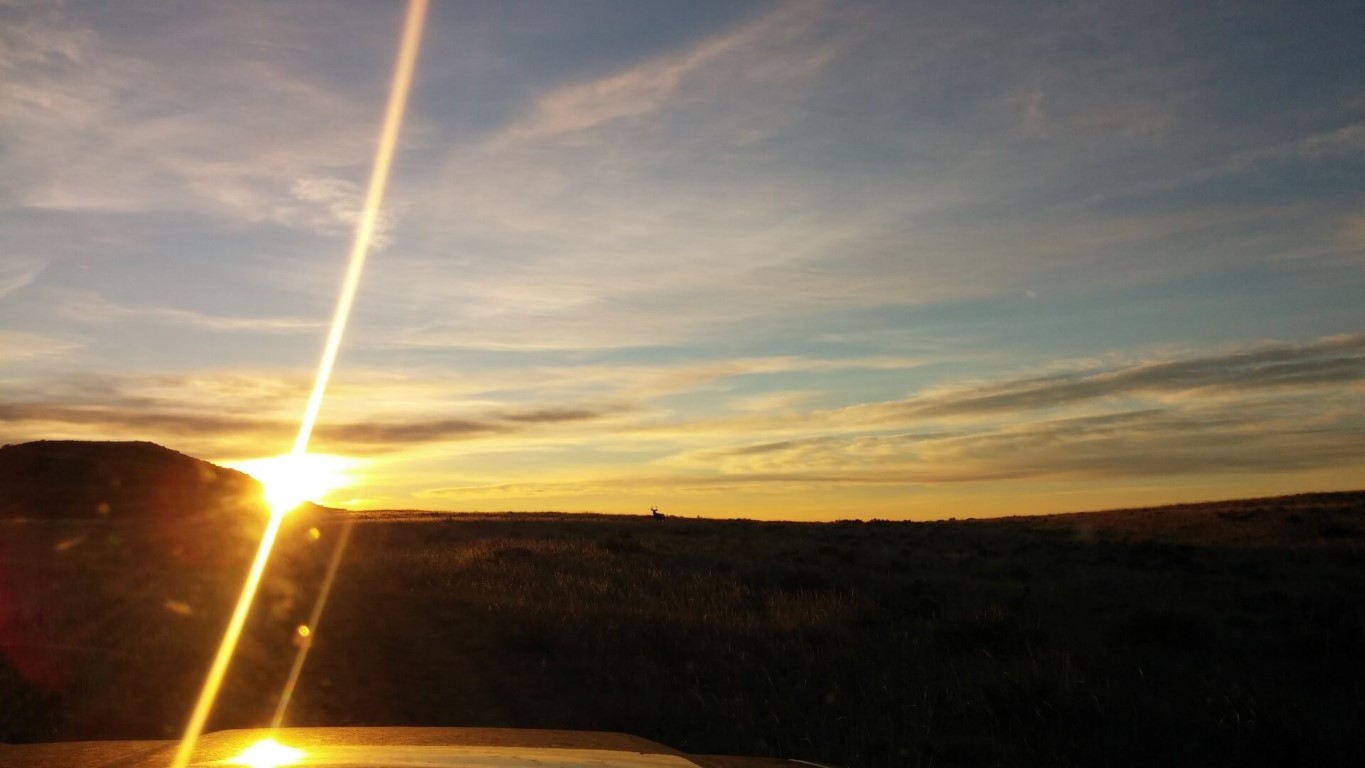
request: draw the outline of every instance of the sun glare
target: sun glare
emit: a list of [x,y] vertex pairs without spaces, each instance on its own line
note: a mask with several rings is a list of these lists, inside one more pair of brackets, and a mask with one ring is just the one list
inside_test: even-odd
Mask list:
[[273,739],[267,738],[254,743],[238,755],[225,762],[229,765],[249,766],[251,768],[277,768],[297,763],[305,755],[302,750],[283,745]]
[[264,497],[271,510],[276,513],[288,512],[304,501],[317,501],[330,491],[346,486],[352,480],[351,471],[355,465],[354,460],[334,455],[333,454],[287,454],[274,457],[228,462],[228,466],[246,473],[260,481],[264,488]]
[[[428,4],[427,0],[409,0],[391,88],[363,208],[353,242],[346,275],[310,397],[290,455],[257,463],[257,472],[270,477],[263,479],[271,514],[238,602],[192,711],[171,765],[175,768],[186,766],[202,733],[232,657],[284,515],[300,501],[340,486],[341,469],[327,459],[310,458],[307,449],[344,333],[379,214],[415,66]],[[336,569],[329,563],[329,574]]]

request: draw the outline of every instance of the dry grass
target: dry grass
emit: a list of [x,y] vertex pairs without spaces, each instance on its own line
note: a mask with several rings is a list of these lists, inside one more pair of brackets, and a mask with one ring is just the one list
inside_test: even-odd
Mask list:
[[[620,730],[696,752],[784,755],[858,766],[943,765],[1365,765],[1358,724],[1365,721],[1365,494],[1335,494],[1167,509],[979,522],[787,524],[582,516],[363,516],[290,718],[293,724],[486,725]],[[170,736],[178,731],[251,542],[242,532],[200,529],[174,533],[51,524],[7,527],[0,559],[0,640],[28,654],[25,672],[0,664],[0,700],[14,703],[0,725],[5,740]],[[292,629],[306,614],[338,522],[301,520],[290,530],[213,725],[222,727],[264,724],[290,661]],[[189,552],[185,542],[230,541],[227,549]],[[318,545],[303,534],[315,522],[324,530]]]

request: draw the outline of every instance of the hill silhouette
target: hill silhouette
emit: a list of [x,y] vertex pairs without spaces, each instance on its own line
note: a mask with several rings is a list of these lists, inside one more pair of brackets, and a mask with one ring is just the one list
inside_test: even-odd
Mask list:
[[193,517],[235,512],[260,503],[262,485],[245,473],[221,467],[147,441],[51,441],[45,440],[0,447],[0,518],[81,519],[129,520],[146,518]]

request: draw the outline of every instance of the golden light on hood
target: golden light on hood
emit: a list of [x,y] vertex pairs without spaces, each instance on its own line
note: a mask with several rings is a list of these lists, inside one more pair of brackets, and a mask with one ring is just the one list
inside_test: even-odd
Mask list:
[[278,768],[298,763],[305,753],[299,749],[286,746],[271,738],[266,738],[252,744],[236,756],[225,761],[225,765],[246,766],[253,768]]

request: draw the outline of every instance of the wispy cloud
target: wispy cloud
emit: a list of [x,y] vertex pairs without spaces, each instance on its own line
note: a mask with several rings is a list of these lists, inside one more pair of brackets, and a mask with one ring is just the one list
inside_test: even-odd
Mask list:
[[88,405],[67,405],[38,401],[0,404],[0,419],[13,425],[33,425],[54,426],[65,432],[74,427],[87,428],[106,439],[112,434],[137,435],[155,434],[182,437],[186,435],[207,436],[234,434],[243,436],[282,431],[285,425],[244,415],[207,415],[203,413]]
[[[874,485],[954,483],[1070,477],[1131,477],[1291,471],[1360,465],[1365,421],[1353,404],[1365,390],[1365,336],[1354,335],[1297,344],[1268,344],[1219,354],[1106,366],[1068,374],[966,384],[895,401],[808,412],[799,418],[755,416],[690,425],[698,434],[717,441],[754,434],[793,435],[785,439],[686,450],[663,462],[676,468],[678,482],[696,484],[709,475],[716,481]],[[646,430],[661,429],[683,440],[690,427],[658,424]]]
[[[140,376],[95,376],[83,374],[43,379],[42,394],[19,395],[22,385],[10,388],[11,396],[0,402],[0,420],[14,438],[38,439],[55,436],[95,439],[152,439],[209,455],[250,455],[277,446],[284,451],[295,429],[310,383],[306,376],[257,371],[212,374]],[[328,403],[329,418],[315,429],[314,449],[366,453],[420,450],[425,444],[458,442],[476,438],[535,433],[620,418],[622,406],[550,406],[516,407],[480,400],[451,401],[449,388],[439,381],[399,382],[380,374],[352,378],[336,386]]]
[[[327,235],[346,231],[347,203],[343,188],[367,163],[372,133],[378,119],[373,100],[357,99],[319,78],[306,76],[289,59],[305,30],[284,12],[263,26],[247,6],[215,8],[192,24],[177,27],[143,7],[131,7],[99,28],[58,6],[24,8],[0,33],[0,122],[6,125],[7,149],[2,163],[12,204],[51,211],[123,212],[186,211],[207,213],[241,221],[274,221]],[[169,25],[162,35],[147,34],[134,46],[127,45],[132,26],[141,24],[147,32]],[[319,177],[332,184],[329,195],[319,193]],[[250,31],[250,43],[244,50],[237,33]]]
[[1286,140],[1274,140],[1220,157],[1212,164],[1202,163],[1193,170],[1183,169],[1173,176],[1143,181],[1128,187],[1095,193],[1082,202],[1087,205],[1099,205],[1134,199],[1160,199],[1161,194],[1183,189],[1208,185],[1236,177],[1305,165],[1318,165],[1335,162],[1357,162],[1365,153],[1365,123],[1354,122],[1329,130],[1309,133]]
[[[1358,334],[1154,359],[1079,361],[1063,372],[974,381],[922,390],[897,400],[818,408],[831,393],[811,389],[728,396],[728,385],[763,371],[810,372],[822,375],[859,373],[858,362],[784,358],[618,369],[611,365],[581,364],[560,369],[487,371],[461,383],[376,372],[349,376],[339,383],[315,438],[314,450],[379,458],[396,467],[425,467],[433,456],[459,457],[460,470],[401,470],[411,497],[397,499],[374,487],[360,495],[401,506],[423,498],[456,504],[498,499],[593,499],[605,494],[805,494],[819,500],[838,489],[915,488],[1158,477],[1207,477],[1323,471],[1360,465],[1365,423],[1355,405],[1365,390],[1365,337]],[[212,375],[137,377],[73,377],[49,387],[47,396],[0,402],[0,419],[11,437],[151,438],[210,456],[238,457],[260,453],[264,445],[286,446],[307,387],[306,377],[235,372]],[[735,407],[682,412],[669,403],[679,394],[707,392]],[[896,360],[863,360],[864,372]],[[614,375],[622,376],[613,389],[602,386]],[[474,473],[480,480],[453,483]],[[540,466],[550,454],[554,468]]]
[[18,257],[10,254],[0,255],[0,298],[20,290],[29,285],[41,274],[46,265],[43,261],[37,259]]
[[1363,459],[1356,448],[1365,432],[1365,424],[1338,423],[1339,414],[1315,417],[1300,411],[1288,412],[1283,403],[1210,404],[1176,409],[1150,408],[1087,416],[1047,418],[974,430],[961,428],[886,435],[835,435],[752,445],[693,455],[688,460],[725,468],[721,476],[737,474],[751,479],[769,473],[774,481],[789,481],[802,476],[826,482],[862,484],[930,484],[1085,475],[1096,477],[1203,475],[1222,472],[1288,472],[1308,468],[1355,465]]
[[[660,56],[641,65],[600,78],[560,87],[540,95],[528,115],[506,127],[492,140],[491,149],[505,149],[508,144],[553,139],[574,143],[592,138],[588,132],[598,132],[624,121],[638,120],[677,106],[678,101],[696,98],[686,91],[722,87],[778,87],[817,75],[834,54],[831,42],[817,31],[817,24],[832,10],[814,1],[790,2],[738,28],[708,38],[683,50]],[[721,81],[723,76],[741,69],[743,83]]]
[[[812,436],[684,451],[631,470],[613,467],[535,479],[435,485],[417,496],[456,503],[513,498],[590,498],[642,493],[674,497],[699,494],[804,493],[817,499],[862,488],[937,488],[968,484],[1118,481],[1122,479],[1284,475],[1299,472],[1358,469],[1365,461],[1365,422],[1353,404],[1365,390],[1365,369],[1340,377],[1330,359],[1360,341],[1332,339],[1317,344],[1267,346],[1253,351],[1126,368],[1129,372],[1152,368],[1163,383],[1152,388],[1145,374],[1110,392],[1130,394],[1183,391],[1187,398],[1138,407],[1127,398],[1100,412],[1087,412],[1095,394],[1073,392],[1055,399],[1025,401],[1008,413],[986,408],[1001,419],[968,423],[935,421],[924,414],[913,424],[857,419],[855,423],[814,412],[797,428]],[[762,434],[763,429],[748,421],[734,424],[696,424],[692,441],[686,425],[675,425],[680,442],[722,442]],[[1316,360],[1327,376],[1300,376],[1249,388],[1245,370],[1248,365],[1280,365],[1293,358],[1306,370]],[[793,426],[788,421],[768,421],[774,435]],[[972,411],[980,402],[970,395],[959,401]],[[956,415],[956,409],[939,409],[938,416]],[[914,432],[883,430],[898,427],[915,426]],[[1036,379],[1016,383],[1033,389]]]
[[23,361],[48,360],[63,357],[81,348],[82,344],[76,341],[36,333],[0,330],[0,362],[10,363]]
[[1095,206],[1092,201],[1188,172],[1193,163],[1237,164],[1237,154],[1270,143],[1299,159],[1352,146],[1354,132],[1310,132],[1285,140],[1279,126],[1210,148],[1200,104],[1176,84],[1204,75],[1208,63],[1190,50],[1176,19],[1155,19],[1131,45],[1079,45],[1076,40],[1116,40],[1139,13],[1112,6],[1102,14],[1058,9],[1038,15],[998,9],[967,24],[946,8],[876,4],[853,10],[822,3],[787,3],[751,20],[607,73],[537,91],[519,114],[484,139],[454,144],[431,195],[412,210],[444,247],[400,261],[372,287],[377,297],[409,301],[419,317],[385,343],[529,351],[688,344],[729,332],[760,339],[774,319],[858,307],[922,304],[1007,293],[1039,282],[1064,293],[1120,282],[1160,282],[1182,274],[1319,254],[1337,213],[1310,205],[1226,195],[1171,207]]
[[1201,393],[1254,392],[1350,383],[1365,380],[1365,334],[1355,334],[1299,344],[1274,344],[1226,354],[1170,361],[1141,362],[1117,368],[978,385],[917,398],[904,403],[906,417],[944,417],[1017,412],[1035,409],[1078,406],[1097,399],[1130,396],[1194,396]]
[[59,299],[60,310],[66,317],[86,323],[104,323],[139,319],[174,325],[187,326],[215,332],[295,333],[314,332],[326,327],[326,320],[296,317],[234,317],[208,314],[191,310],[168,307],[124,305],[111,301],[93,293],[67,293]]
[[[289,190],[289,200],[282,200],[274,205],[270,218],[281,224],[329,236],[348,237],[353,234],[364,204],[364,194],[360,185],[348,179],[331,177],[303,177],[294,181]],[[382,251],[391,243],[393,230],[400,216],[402,206],[391,204],[383,207],[376,222],[371,244],[376,251]]]

